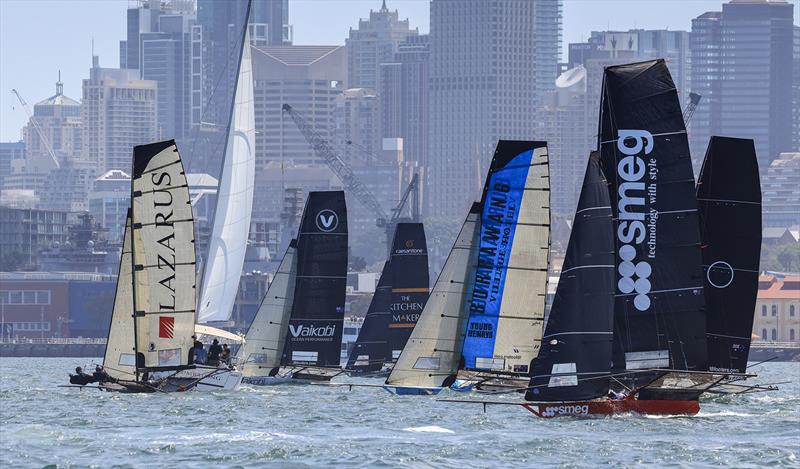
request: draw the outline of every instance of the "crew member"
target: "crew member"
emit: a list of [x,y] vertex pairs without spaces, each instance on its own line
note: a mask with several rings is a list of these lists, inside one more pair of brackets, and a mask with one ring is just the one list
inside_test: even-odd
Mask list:
[[94,380],[92,376],[86,373],[84,373],[81,367],[76,367],[74,375],[70,373],[70,384],[85,385],[93,382]]
[[93,374],[93,378],[95,382],[101,383],[110,382],[114,382],[114,379],[109,376],[102,365],[97,365]]
[[228,364],[231,356],[231,351],[227,344],[223,344],[222,347],[222,353],[220,358],[223,363]]
[[218,340],[214,339],[209,349],[208,354],[208,359],[207,364],[211,366],[219,366],[220,356],[222,352],[222,348],[219,344]]

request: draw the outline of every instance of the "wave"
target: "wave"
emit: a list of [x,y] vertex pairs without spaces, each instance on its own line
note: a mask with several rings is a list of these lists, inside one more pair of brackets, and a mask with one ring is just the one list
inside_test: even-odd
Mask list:
[[437,426],[421,426],[419,427],[412,427],[404,428],[403,431],[418,433],[445,433],[454,434],[455,432],[446,428],[441,427]]

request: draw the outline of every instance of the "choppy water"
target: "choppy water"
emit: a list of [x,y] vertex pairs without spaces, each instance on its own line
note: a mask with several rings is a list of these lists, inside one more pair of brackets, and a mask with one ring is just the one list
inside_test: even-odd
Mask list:
[[242,389],[233,393],[201,393],[126,395],[55,387],[66,382],[67,371],[92,362],[86,359],[1,358],[0,363],[0,467],[82,466],[113,467],[163,467],[346,466],[460,467],[561,465],[565,467],[628,466],[718,466],[736,467],[777,466],[800,467],[800,363],[772,363],[756,366],[760,382],[793,381],[775,393],[704,400],[700,414],[694,417],[651,418],[624,416],[602,419],[538,419],[517,406],[491,406],[485,414],[479,405],[446,404],[428,396],[394,396],[380,389],[360,388],[348,392],[346,388],[294,385]]

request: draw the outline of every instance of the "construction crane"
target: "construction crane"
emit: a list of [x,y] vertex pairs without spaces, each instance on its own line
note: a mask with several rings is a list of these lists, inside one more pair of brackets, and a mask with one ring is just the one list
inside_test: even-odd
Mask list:
[[[283,104],[282,111],[289,115],[305,139],[311,146],[316,155],[323,159],[328,166],[341,181],[345,190],[354,195],[361,204],[376,215],[376,225],[385,230],[387,242],[387,248],[391,249],[392,240],[396,224],[404,220],[419,221],[419,186],[417,174],[414,174],[409,184],[405,190],[398,205],[392,209],[391,217],[387,214],[374,195],[359,179],[351,168],[343,159],[326,138],[317,132],[305,118],[298,113],[288,104]],[[411,200],[411,218],[403,218],[402,214],[409,200]]]
[[689,103],[685,107],[683,111],[683,115],[685,126],[688,127],[694,113],[702,97],[701,95],[690,91],[689,96]]
[[27,103],[16,89],[12,89],[11,92],[16,95],[17,98],[28,116],[30,121],[33,125],[43,145],[55,164],[55,168],[60,168],[60,165],[56,156],[37,120],[33,115],[29,108]]

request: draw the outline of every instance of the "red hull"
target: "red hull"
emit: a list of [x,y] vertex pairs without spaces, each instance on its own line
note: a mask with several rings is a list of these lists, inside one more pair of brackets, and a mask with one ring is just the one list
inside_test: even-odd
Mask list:
[[631,398],[620,400],[605,400],[529,403],[521,405],[538,417],[547,418],[566,416],[589,416],[593,415],[602,416],[630,413],[635,413],[643,415],[695,415],[700,411],[699,402],[695,400],[639,400]]

